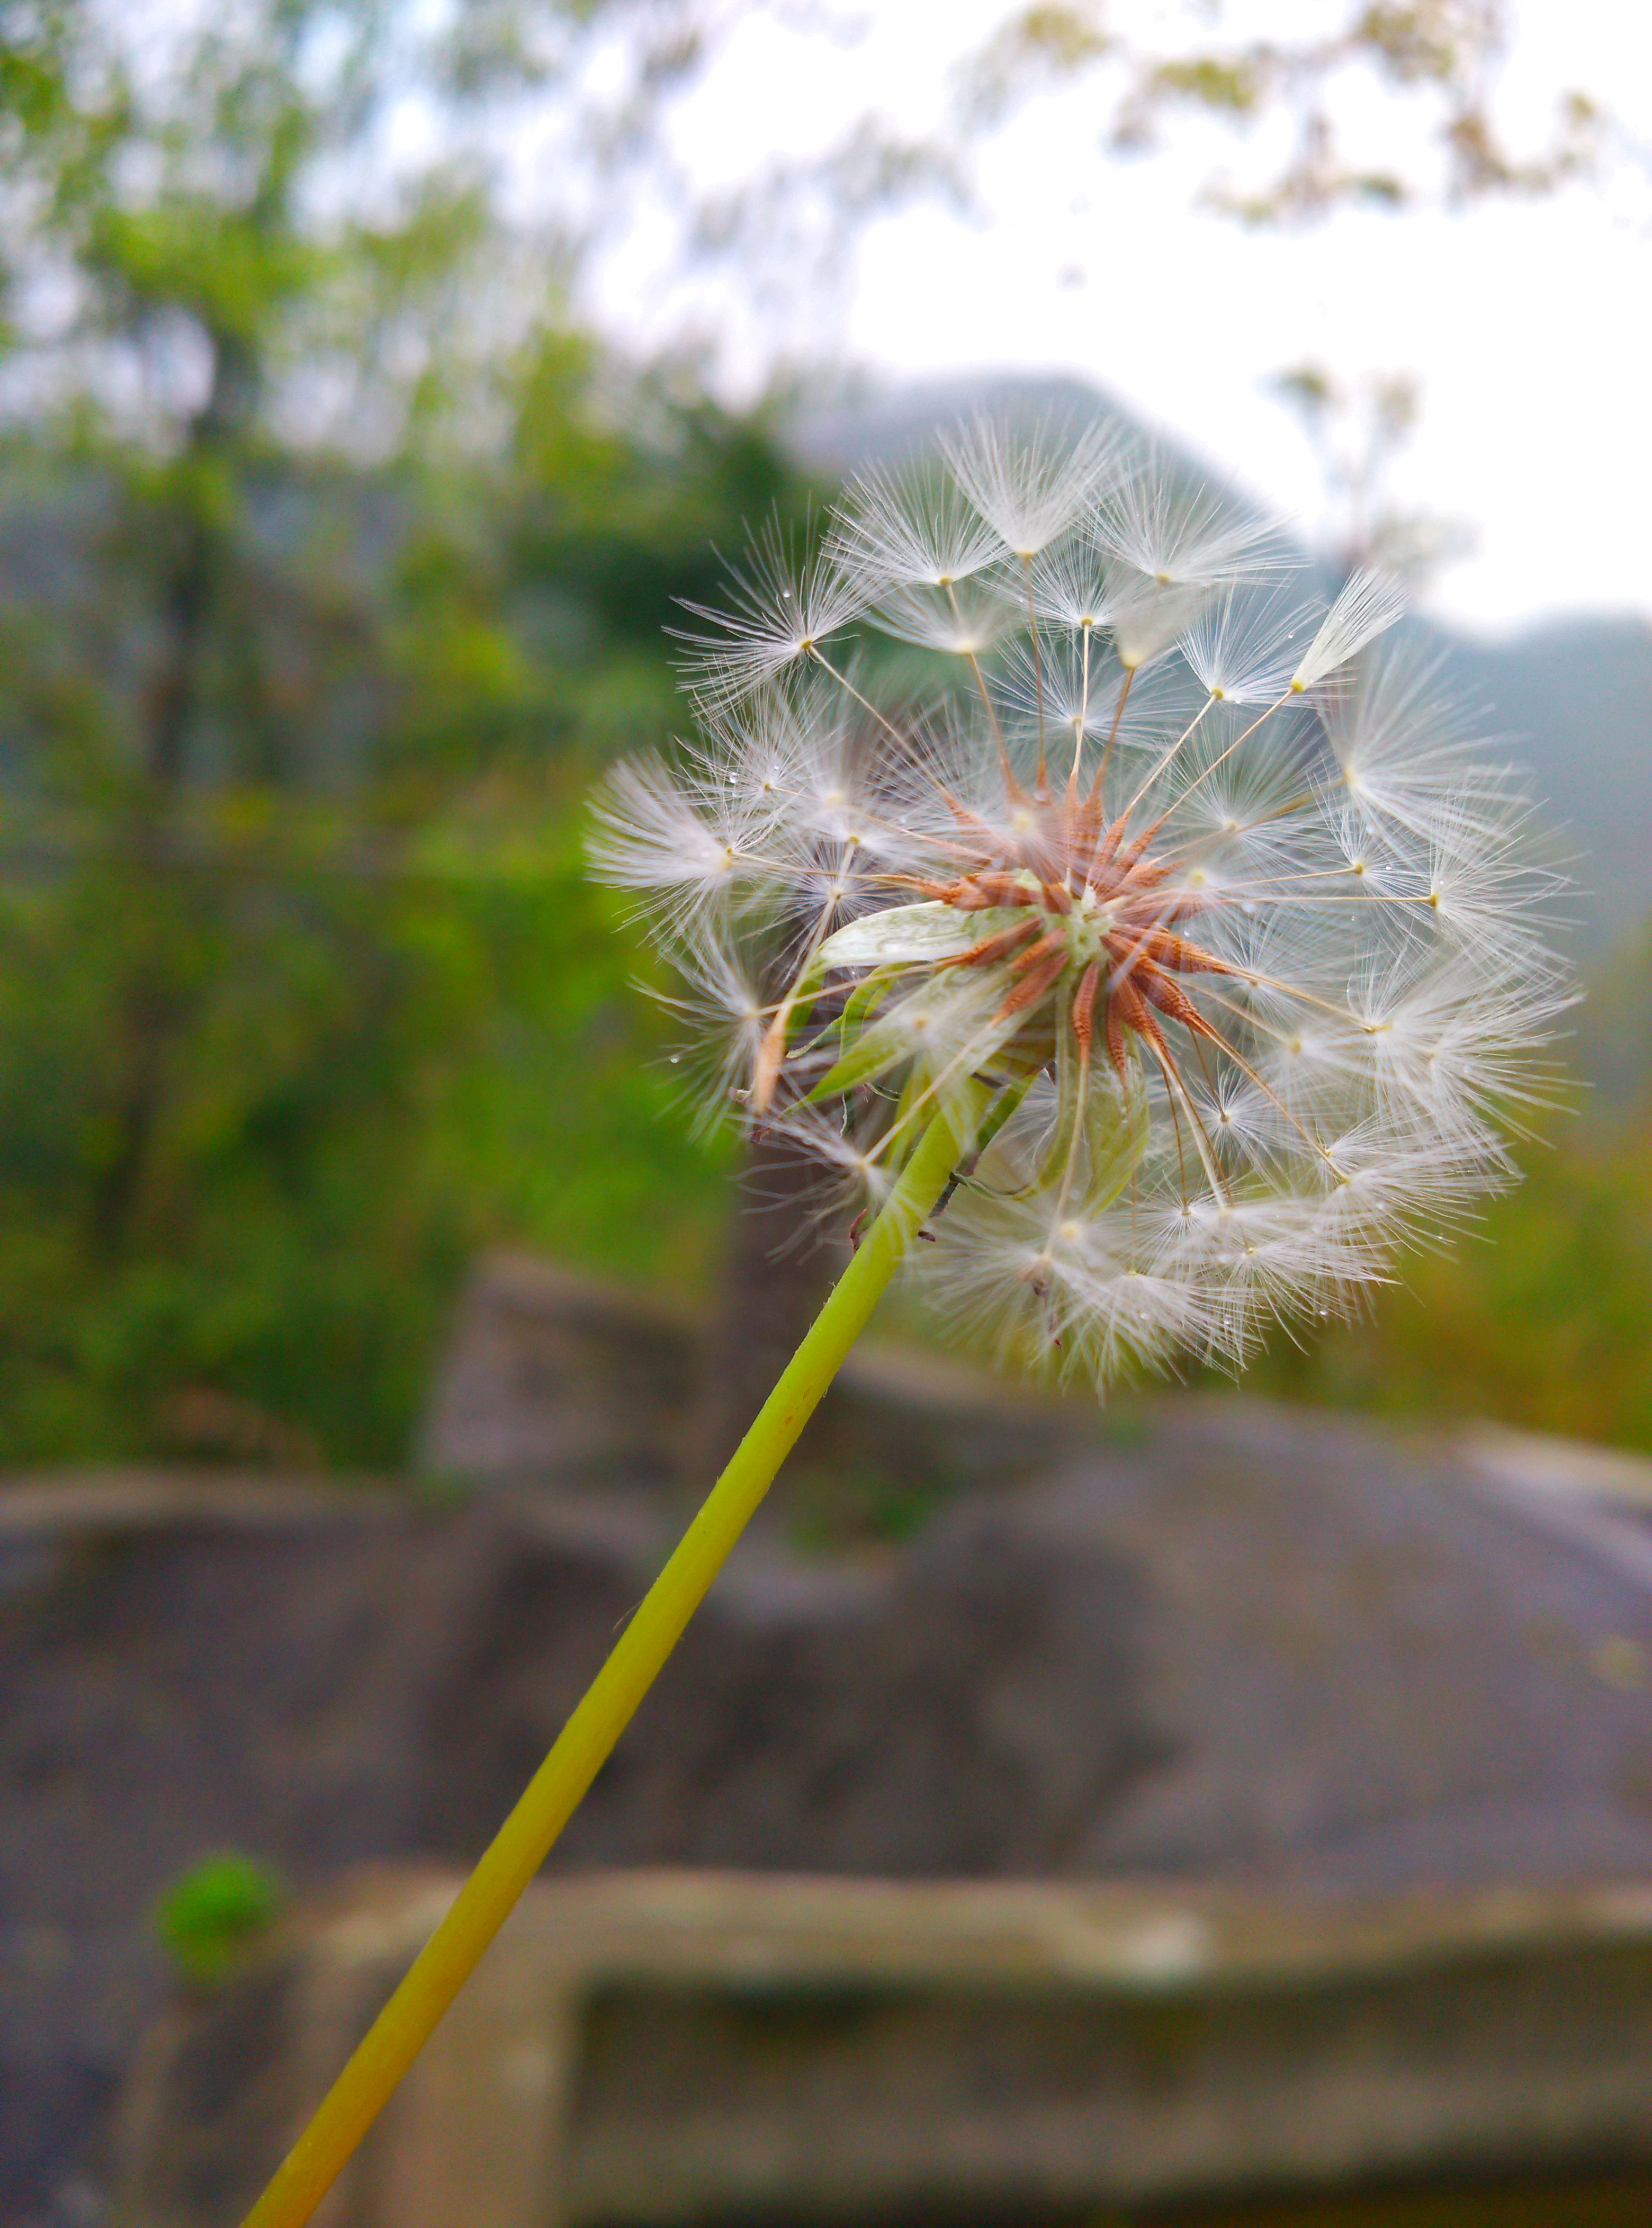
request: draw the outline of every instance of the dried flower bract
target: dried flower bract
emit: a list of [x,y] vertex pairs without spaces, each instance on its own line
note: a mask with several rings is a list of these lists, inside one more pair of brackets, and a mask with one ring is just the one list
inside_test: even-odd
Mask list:
[[[1389,632],[1402,607],[1390,580],[1358,574],[1325,611],[1289,595],[1289,554],[1253,513],[1113,438],[1058,439],[974,424],[919,468],[876,475],[848,491],[821,545],[796,572],[772,537],[688,667],[701,729],[675,759],[620,767],[598,798],[595,868],[635,893],[684,974],[708,1055],[700,1065],[715,1111],[801,1137],[875,1203],[938,1111],[963,1143],[957,1181],[913,1263],[946,1325],[1009,1358],[1095,1380],[1186,1357],[1240,1363],[1269,1322],[1344,1310],[1410,1244],[1432,1244],[1513,1174],[1502,1134],[1541,1091],[1536,1053],[1568,993],[1540,928],[1556,881],[1532,851],[1528,808],[1511,775],[1476,754],[1414,650]],[[874,656],[879,633],[909,648]]]

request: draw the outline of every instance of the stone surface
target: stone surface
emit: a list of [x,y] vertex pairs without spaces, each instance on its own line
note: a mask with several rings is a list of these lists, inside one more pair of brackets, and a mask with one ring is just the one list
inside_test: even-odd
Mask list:
[[[1076,1419],[938,1364],[867,1352],[565,1837],[560,1866],[667,1865],[914,1877],[1156,1876],[1335,1898],[1437,1888],[1652,1879],[1652,1543],[1642,1475],[1518,1441],[1431,1447],[1237,1399],[1169,1400],[1126,1418]],[[148,1915],[162,1886],[215,1848],[247,1849],[306,1891],[363,1860],[473,1856],[528,1775],[659,1561],[679,1517],[665,1463],[674,1395],[653,1412],[609,1364],[635,1328],[609,1295],[591,1316],[580,1431],[470,1496],[162,1472],[14,1482],[0,1502],[0,2218],[67,2224],[82,2206],[75,2185],[135,2035],[167,1988]],[[522,1275],[509,1350],[530,1375],[536,1290],[576,1317],[569,1286]],[[589,1417],[622,1412],[606,1455]],[[528,1444],[505,1414],[501,1444]]]
[[[1153,2218],[1230,2228],[1238,2218],[1340,2220],[1348,2195],[1408,2218],[1431,2186],[1442,2219],[1638,2223],[1652,2203],[1652,1892],[1465,1895],[1348,1909],[1207,1888],[924,1884],[638,1873],[535,1886],[323,2210],[323,2228],[686,2228],[688,2223],[1015,2222],[1021,2228]],[[124,2111],[119,2219],[125,2228],[234,2228],[325,2077],[445,1905],[439,1879],[378,1877],[295,1926],[233,1988],[173,2015],[149,2035]],[[1469,2182],[1485,2210],[1446,2212],[1443,2200]]]
[[498,1252],[485,1257],[471,1277],[437,1374],[421,1440],[420,1460],[426,1470],[496,1484],[539,1482],[582,1463],[670,1465],[672,1437],[692,1401],[695,1325],[683,1311],[522,1255]]
[[[533,1257],[498,1251],[481,1258],[462,1296],[450,1343],[436,1373],[419,1452],[425,1471],[489,1488],[605,1481],[616,1474],[676,1479],[683,1448],[695,1445],[701,1328],[693,1316],[675,1305],[562,1271]],[[862,1474],[863,1491],[884,1489],[903,1504],[965,1484],[1001,1484],[1046,1467],[1065,1447],[1094,1439],[1094,1408],[1041,1399],[942,1357],[872,1344],[855,1348],[804,1436],[791,1476],[818,1468]]]

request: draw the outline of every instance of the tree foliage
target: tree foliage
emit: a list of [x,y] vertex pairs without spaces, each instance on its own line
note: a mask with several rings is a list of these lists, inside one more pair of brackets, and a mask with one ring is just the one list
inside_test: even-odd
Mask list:
[[[386,1463],[405,1451],[439,1312],[464,1259],[490,1237],[515,1234],[644,1275],[690,1264],[717,1203],[715,1170],[665,1122],[653,1010],[630,984],[635,961],[579,873],[576,818],[592,765],[614,746],[663,735],[673,694],[662,632],[678,597],[708,592],[714,543],[798,492],[765,430],[612,366],[563,326],[542,265],[537,315],[485,363],[451,320],[496,277],[496,230],[435,178],[368,223],[315,216],[326,172],[370,142],[374,16],[363,10],[318,85],[308,56],[336,12],[291,1],[197,37],[155,99],[136,87],[117,43],[93,46],[80,11],[40,16],[12,50],[14,193],[30,202],[11,277],[15,414],[0,511],[8,608],[0,695],[0,1173],[5,1215],[0,1449],[10,1459],[178,1444]],[[330,394],[326,439],[298,406],[333,358],[350,366],[349,409]]]
[[[1302,221],[1360,202],[1393,208],[1427,200],[1458,204],[1489,195],[1545,194],[1598,163],[1606,137],[1604,115],[1595,98],[1578,88],[1559,93],[1546,133],[1533,148],[1516,150],[1498,101],[1498,77],[1514,32],[1510,0],[1353,0],[1353,4],[1309,12],[1307,30],[1299,12],[1223,4],[1152,11],[1122,10],[1089,0],[1053,5],[1039,3],[1008,15],[969,66],[976,110],[994,117],[1053,85],[1097,79],[1105,103],[1103,144],[1117,153],[1143,153],[1159,143],[1181,113],[1204,113],[1244,137],[1275,126],[1256,174],[1241,181],[1218,173],[1208,182],[1212,202],[1249,222]],[[1412,108],[1421,128],[1405,157],[1373,157],[1359,149],[1348,125],[1348,96],[1367,90]]]

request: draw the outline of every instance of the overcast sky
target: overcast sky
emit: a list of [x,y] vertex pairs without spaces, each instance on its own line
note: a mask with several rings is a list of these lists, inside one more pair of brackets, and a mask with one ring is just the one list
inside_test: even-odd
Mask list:
[[[895,379],[1007,368],[1069,372],[1100,382],[1310,525],[1320,512],[1320,480],[1305,433],[1266,390],[1270,374],[1309,357],[1345,375],[1405,369],[1423,381],[1424,422],[1398,480],[1402,497],[1470,522],[1477,547],[1439,579],[1433,601],[1442,617],[1496,631],[1559,610],[1652,611],[1652,198],[1643,180],[1456,214],[1347,214],[1308,233],[1252,232],[1196,208],[1198,182],[1232,144],[1210,132],[1144,163],[1098,160],[1093,97],[1041,103],[989,150],[982,173],[986,221],[971,223],[932,204],[908,209],[871,229],[826,330],[806,334],[804,345]],[[747,172],[766,152],[817,144],[875,97],[902,124],[921,126],[934,114],[944,66],[932,37],[937,0],[875,0],[864,36],[834,42],[765,23],[741,36],[681,114],[677,144],[703,182]],[[1652,8],[1643,0],[1524,0],[1505,95],[1514,127],[1537,134],[1559,88],[1581,84],[1610,99],[1636,131],[1652,141]],[[603,267],[593,298],[605,323],[645,346],[667,312],[638,250]],[[734,342],[727,374],[735,385],[760,379],[768,336]],[[983,0],[956,0],[946,50],[957,53],[968,18],[1002,12]],[[1393,112],[1372,110],[1373,150],[1396,130]]]

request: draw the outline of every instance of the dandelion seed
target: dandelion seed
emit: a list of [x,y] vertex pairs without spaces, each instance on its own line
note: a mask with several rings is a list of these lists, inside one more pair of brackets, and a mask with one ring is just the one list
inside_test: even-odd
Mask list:
[[1303,692],[1348,664],[1364,647],[1404,616],[1405,601],[1403,587],[1393,576],[1369,570],[1353,573],[1327,613],[1289,684],[1293,691]]
[[968,659],[986,657],[1017,625],[1017,612],[1003,598],[968,584],[956,588],[928,592],[911,587],[893,589],[871,609],[869,616],[880,631],[900,640]]
[[869,472],[853,483],[827,544],[832,559],[845,578],[856,581],[869,602],[898,587],[945,590],[973,577],[1002,557],[1002,538],[950,475],[926,461],[914,469]]
[[615,767],[598,791],[593,809],[595,826],[587,848],[593,868],[603,880],[651,898],[654,910],[677,922],[702,909],[729,900],[741,882],[763,879],[767,872],[761,850],[762,816],[751,815],[748,798],[697,796],[676,780],[662,759],[644,757]]
[[682,634],[688,646],[683,661],[690,688],[703,704],[714,708],[735,705],[800,663],[820,654],[826,644],[862,611],[866,597],[840,567],[830,545],[799,556],[791,549],[778,526],[772,524],[755,542],[744,566],[733,573],[731,606],[725,610],[689,604],[683,606],[716,631],[709,635]]
[[1151,456],[1144,467],[1128,478],[1098,507],[1092,530],[1098,545],[1146,580],[1162,586],[1211,590],[1245,579],[1278,575],[1289,560],[1275,524],[1209,486],[1166,469]]
[[1290,643],[1303,631],[1303,606],[1287,605],[1276,591],[1230,586],[1204,602],[1179,645],[1187,664],[1213,699],[1239,704],[1272,702],[1287,687],[1290,678]]
[[1126,441],[1117,427],[1098,423],[1075,439],[1066,438],[1049,422],[1012,432],[984,417],[942,441],[942,454],[957,488],[1015,560],[1029,562],[1079,522],[1098,496],[1124,476]]

